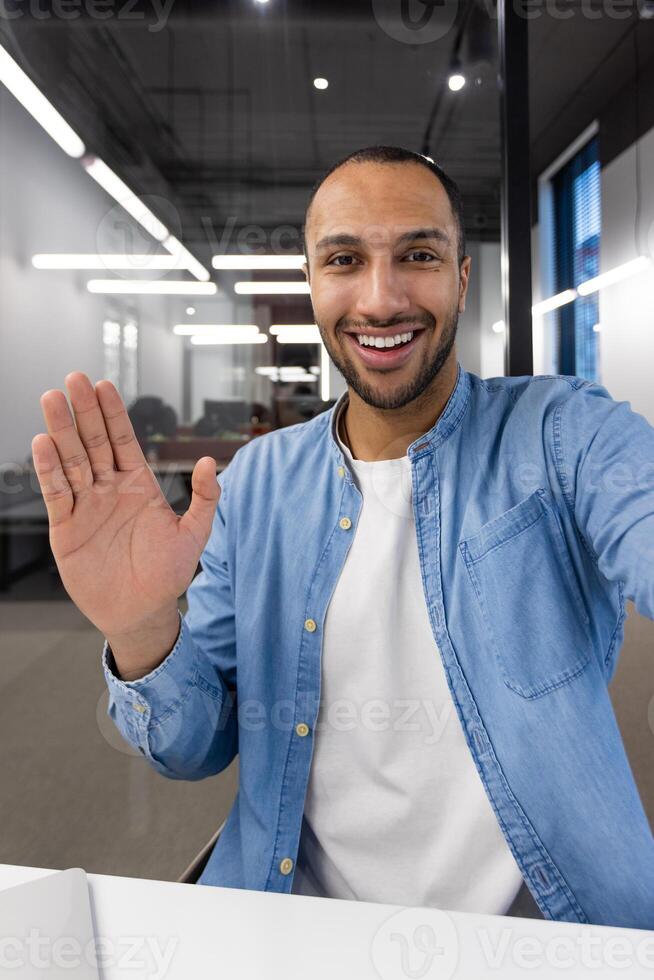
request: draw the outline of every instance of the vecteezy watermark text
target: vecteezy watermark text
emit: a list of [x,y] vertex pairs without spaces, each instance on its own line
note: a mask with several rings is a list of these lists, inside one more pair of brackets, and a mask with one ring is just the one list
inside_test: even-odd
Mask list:
[[[395,40],[412,46],[432,43],[445,37],[454,27],[459,7],[457,0],[372,0],[373,15],[379,26],[387,35]],[[631,17],[651,18],[653,11],[652,0],[506,0],[506,7],[511,8],[517,17],[530,21],[545,17],[555,20],[568,20],[578,18],[594,21],[604,18],[611,20],[625,20]],[[497,20],[497,0],[481,0],[481,5],[485,10],[490,20]]]
[[154,980],[165,980],[178,944],[177,938],[168,938],[164,944],[156,937],[122,937],[118,939],[100,936],[83,943],[75,936],[65,936],[54,937],[42,934],[39,929],[31,928],[25,935],[0,937],[0,970],[14,971],[27,967],[44,972],[44,977],[51,970],[77,969],[84,964],[103,970],[111,968],[117,971],[139,971],[139,975]]
[[73,21],[83,17],[102,22],[112,19],[135,23],[142,22],[150,33],[157,33],[165,28],[175,0],[149,0],[145,3],[134,0],[0,0],[0,19],[9,20],[17,20],[26,16],[37,21],[58,20]]

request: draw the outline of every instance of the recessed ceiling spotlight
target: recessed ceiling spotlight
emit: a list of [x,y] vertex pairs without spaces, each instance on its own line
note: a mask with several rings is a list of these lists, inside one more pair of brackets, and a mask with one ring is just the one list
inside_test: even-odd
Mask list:
[[313,84],[315,88],[319,90],[326,90],[329,84],[327,78],[318,77],[313,80]]
[[194,315],[196,312],[196,310],[194,306],[188,306],[186,309],[186,314],[190,316]]

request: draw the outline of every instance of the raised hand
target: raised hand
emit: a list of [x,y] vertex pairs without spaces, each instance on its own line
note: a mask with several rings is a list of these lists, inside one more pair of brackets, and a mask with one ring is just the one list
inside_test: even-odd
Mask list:
[[48,513],[51,548],[67,593],[86,617],[109,639],[118,664],[117,648],[121,648],[120,674],[140,676],[159,662],[174,643],[178,628],[177,599],[189,586],[210,533],[220,489],[216,480],[216,461],[208,456],[197,461],[192,476],[192,498],[188,511],[179,518],[169,506],[139,446],[123,402],[114,385],[105,379],[93,386],[85,373],[71,372],[65,379],[72,407],[72,415],[63,390],[48,390],[40,399],[48,434],[40,433],[31,441],[34,463]]

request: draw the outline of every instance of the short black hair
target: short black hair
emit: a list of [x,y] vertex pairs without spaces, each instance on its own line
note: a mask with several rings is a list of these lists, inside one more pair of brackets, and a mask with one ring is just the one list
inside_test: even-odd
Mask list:
[[327,178],[335,171],[348,162],[364,163],[416,163],[428,169],[440,182],[447,194],[457,227],[458,246],[457,253],[459,267],[466,254],[466,240],[462,196],[457,183],[436,163],[426,156],[399,146],[374,145],[359,149],[342,158],[327,170],[313,185],[305,212],[304,228],[306,229],[307,220],[311,206],[317,192]]

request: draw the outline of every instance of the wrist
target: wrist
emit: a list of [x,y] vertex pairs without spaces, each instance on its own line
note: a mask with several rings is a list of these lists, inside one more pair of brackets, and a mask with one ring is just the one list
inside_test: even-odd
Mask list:
[[111,651],[120,679],[126,681],[137,680],[147,675],[162,663],[173,649],[177,641],[180,630],[180,614],[176,603],[131,630],[108,634],[105,637]]

